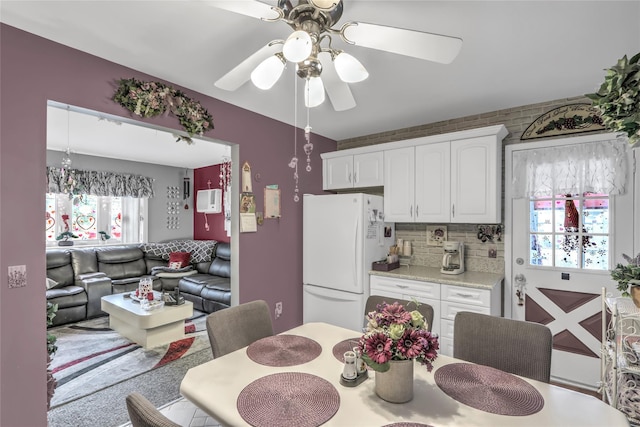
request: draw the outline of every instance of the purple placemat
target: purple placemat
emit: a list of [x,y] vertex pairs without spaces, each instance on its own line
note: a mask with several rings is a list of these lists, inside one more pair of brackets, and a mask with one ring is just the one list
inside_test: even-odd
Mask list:
[[354,347],[358,347],[359,337],[354,338],[347,339],[338,343],[333,347],[332,351],[334,356],[342,363],[344,363],[344,353],[347,351],[352,351]]
[[245,387],[240,393],[237,400],[237,408],[242,418],[248,423],[256,427],[292,427],[318,426],[329,420],[337,411],[340,405],[340,397],[334,386],[327,381],[314,375],[296,372],[286,372],[269,375],[254,381]]
[[434,373],[434,379],[439,388],[455,400],[472,407],[486,412],[503,415],[522,416],[534,414],[542,409],[544,405],[544,400],[542,396],[531,384],[516,376],[491,367],[467,363],[453,363],[441,367]]
[[305,363],[314,359],[320,355],[322,348],[319,343],[309,338],[296,335],[287,335],[285,334],[266,337],[254,342],[247,347],[247,356],[255,362],[263,365],[275,367],[292,366]]

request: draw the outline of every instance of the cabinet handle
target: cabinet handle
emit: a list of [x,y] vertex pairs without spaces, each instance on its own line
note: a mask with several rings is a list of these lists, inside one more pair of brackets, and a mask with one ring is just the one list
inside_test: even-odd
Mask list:
[[404,289],[408,288],[408,285],[402,285],[396,284],[395,286],[399,288]]
[[416,218],[420,217],[419,216],[419,205],[416,205]]
[[469,294],[457,292],[455,292],[455,295],[465,298],[470,298],[475,296],[471,294]]
[[455,217],[455,204],[453,204],[452,207],[452,217]]
[[351,183],[352,183],[352,175],[350,171],[348,174],[348,182]]
[[354,172],[354,183],[357,183],[358,181],[358,176],[356,172]]
[[413,217],[413,207],[414,206],[410,205],[410,217],[414,218]]

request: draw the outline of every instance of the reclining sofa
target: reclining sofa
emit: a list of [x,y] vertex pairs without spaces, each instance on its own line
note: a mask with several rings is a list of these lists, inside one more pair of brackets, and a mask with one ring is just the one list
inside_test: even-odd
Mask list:
[[[183,288],[179,282],[188,278],[198,278],[200,285],[183,286],[185,299],[192,301],[195,309],[208,313],[230,306],[230,243],[211,241],[182,240],[163,243],[158,243],[82,248],[71,247],[51,249],[46,250],[47,281],[46,300],[59,306],[53,321],[53,326],[79,321],[105,315],[101,308],[101,298],[106,295],[135,291],[141,278],[146,276],[153,278],[153,288],[158,291],[173,291],[176,287]],[[189,266],[177,270],[168,268],[169,254],[176,252],[190,252],[191,261]]]

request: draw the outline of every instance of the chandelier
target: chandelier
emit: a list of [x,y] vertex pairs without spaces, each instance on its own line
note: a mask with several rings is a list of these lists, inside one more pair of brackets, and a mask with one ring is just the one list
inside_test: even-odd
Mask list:
[[370,75],[360,61],[350,54],[332,46],[333,36],[337,36],[345,43],[447,64],[456,57],[463,41],[458,38],[425,32],[360,22],[347,22],[338,28],[334,28],[343,14],[343,0],[298,0],[296,5],[293,0],[278,0],[278,7],[253,0],[211,2],[212,6],[271,22],[283,21],[294,30],[285,40],[273,40],[253,54],[215,82],[215,86],[222,89],[232,91],[237,89],[250,79],[256,87],[265,90],[271,89],[280,78],[288,62],[295,64],[297,76],[305,80],[304,97],[306,107],[311,108],[323,104],[327,92],[336,112],[356,107],[348,84],[364,81]]

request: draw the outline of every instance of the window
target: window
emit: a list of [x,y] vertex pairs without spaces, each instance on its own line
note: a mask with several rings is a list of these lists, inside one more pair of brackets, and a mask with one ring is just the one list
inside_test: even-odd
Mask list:
[[575,194],[558,195],[553,197],[540,197],[530,199],[530,264],[539,266],[583,269],[588,270],[609,270],[609,223],[610,213],[609,196],[605,194],[583,193],[583,195]]
[[93,245],[101,243],[102,239],[101,231],[110,236],[108,243],[135,243],[142,242],[147,234],[147,224],[143,217],[142,213],[146,211],[147,203],[147,198],[95,196],[83,194],[70,196],[65,194],[46,193],[46,242],[49,247],[57,245],[57,237],[67,229],[79,237],[74,239],[74,244],[83,245]]

